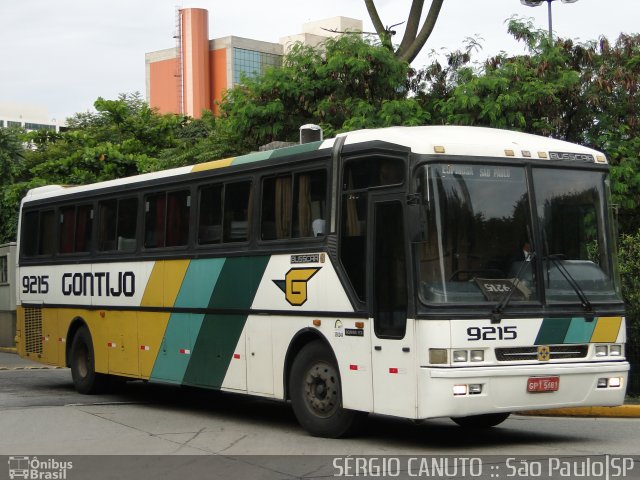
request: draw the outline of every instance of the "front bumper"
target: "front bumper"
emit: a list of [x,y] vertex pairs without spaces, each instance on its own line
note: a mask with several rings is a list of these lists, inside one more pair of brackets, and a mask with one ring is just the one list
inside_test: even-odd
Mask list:
[[[420,367],[418,379],[418,399],[417,418],[450,417],[458,417],[489,413],[523,411],[537,409],[583,406],[616,406],[624,402],[629,365],[626,361],[615,362],[502,366],[462,368],[442,368]],[[559,377],[559,387],[557,391],[533,393],[527,392],[527,381],[533,377]],[[477,394],[454,395],[454,386],[482,384],[482,392]],[[598,378],[620,378],[622,384],[618,387],[598,388]]]

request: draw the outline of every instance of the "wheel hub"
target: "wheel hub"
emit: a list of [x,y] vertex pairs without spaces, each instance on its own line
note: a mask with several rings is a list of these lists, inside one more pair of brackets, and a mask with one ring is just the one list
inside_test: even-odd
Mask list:
[[326,417],[331,416],[339,406],[339,392],[337,371],[331,366],[325,363],[320,362],[313,365],[309,370],[305,379],[305,400],[308,406],[315,415]]

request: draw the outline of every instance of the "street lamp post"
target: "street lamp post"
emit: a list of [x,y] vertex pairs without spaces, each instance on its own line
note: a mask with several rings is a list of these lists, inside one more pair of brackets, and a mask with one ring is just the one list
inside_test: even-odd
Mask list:
[[[555,0],[520,0],[522,4],[531,7],[537,7],[541,5],[545,2],[548,4],[548,20],[549,42],[552,43],[553,41],[552,26],[552,10],[551,3]],[[564,3],[574,3],[579,0],[560,0]]]

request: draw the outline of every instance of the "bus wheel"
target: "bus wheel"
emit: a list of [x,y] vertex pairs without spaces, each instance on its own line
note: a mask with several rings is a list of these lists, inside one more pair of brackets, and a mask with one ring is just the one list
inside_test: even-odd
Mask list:
[[462,417],[450,418],[461,427],[475,429],[483,429],[496,426],[505,421],[511,414],[507,412],[508,413],[501,413],[477,415]]
[[80,393],[85,394],[92,394],[97,393],[104,389],[107,377],[106,376],[95,372],[95,359],[91,336],[86,327],[81,327],[76,333],[73,339],[70,355],[70,362],[72,377],[75,389]]
[[289,388],[292,407],[295,415],[300,424],[313,436],[332,438],[339,438],[355,432],[361,425],[367,413],[344,409],[342,405],[342,396],[339,372],[332,354],[326,346],[320,341],[316,340],[303,347],[294,360],[290,375]]

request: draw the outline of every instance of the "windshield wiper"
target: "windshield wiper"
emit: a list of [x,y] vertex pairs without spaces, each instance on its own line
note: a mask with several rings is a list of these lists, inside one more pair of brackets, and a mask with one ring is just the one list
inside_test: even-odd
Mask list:
[[578,296],[585,311],[590,313],[594,313],[593,307],[591,303],[582,289],[574,278],[562,263],[556,254],[551,254],[546,257],[550,259]]
[[505,308],[506,308],[519,284],[521,279],[521,275],[527,265],[531,265],[536,257],[536,251],[530,253],[529,259],[528,261],[524,260],[516,273],[512,288],[505,292],[498,303],[493,307],[491,315],[491,323],[500,323]]

